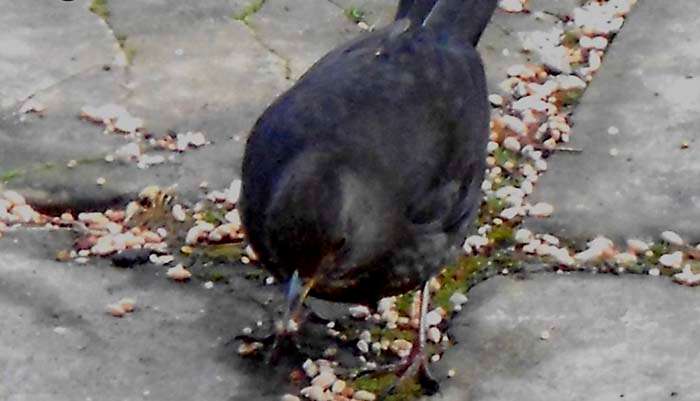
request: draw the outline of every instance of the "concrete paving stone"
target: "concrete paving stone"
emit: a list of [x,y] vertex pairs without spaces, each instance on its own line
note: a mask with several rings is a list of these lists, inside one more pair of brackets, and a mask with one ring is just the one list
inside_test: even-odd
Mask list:
[[[555,212],[552,218],[526,221],[527,225],[571,239],[585,239],[601,234],[620,240],[631,237],[654,239],[664,230],[676,231],[689,241],[700,242],[700,190],[692,179],[700,174],[700,138],[696,128],[700,122],[697,111],[700,107],[700,61],[697,57],[700,47],[695,39],[700,33],[700,27],[694,23],[696,16],[687,11],[694,8],[693,0],[685,0],[669,3],[640,0],[609,50],[601,70],[581,100],[574,116],[574,130],[571,147],[583,149],[581,154],[563,153],[555,154],[549,161],[550,168],[537,185],[532,202],[543,200],[554,204]],[[614,136],[608,133],[610,127],[616,127],[620,133]],[[649,26],[656,26],[650,33]]]
[[343,9],[328,1],[306,0],[267,0],[261,9],[248,19],[248,24],[254,31],[260,40],[289,62],[291,78],[297,79],[322,56],[339,44],[355,36],[362,31],[358,26],[347,18]]
[[251,4],[257,0],[200,0],[195,2],[187,1],[147,0],[132,0],[130,1],[109,1],[107,4],[109,11],[108,23],[116,35],[126,39],[135,35],[161,35],[166,33],[173,34],[184,29],[188,30],[204,23],[213,23],[226,21],[241,13]]
[[39,91],[95,66],[111,63],[116,55],[116,42],[109,29],[88,11],[89,0],[64,1],[42,0],[28,2],[24,1],[0,0],[0,25],[2,29],[0,36],[0,84],[2,91],[1,108],[10,107]]
[[129,101],[136,114],[145,118],[147,127],[158,135],[170,129],[178,132],[190,130],[201,130],[210,138],[221,140],[230,139],[235,135],[246,134],[264,108],[290,85],[284,78],[284,62],[263,47],[243,24],[232,19],[228,19],[217,23],[203,22],[194,27],[185,28],[173,34],[133,36],[126,43],[137,51],[130,69],[132,91]]
[[[199,183],[207,180],[213,189],[226,187],[237,175],[247,132],[264,108],[291,83],[284,79],[284,67],[282,61],[262,46],[245,25],[228,17],[215,20],[207,19],[196,24],[184,24],[188,28],[151,34],[132,34],[125,44],[136,49],[132,65],[123,70],[114,66],[107,72],[98,66],[74,76],[35,96],[48,108],[43,117],[16,115],[18,106],[6,111],[0,120],[1,144],[0,174],[17,169],[30,171],[9,185],[24,192],[34,204],[44,208],[87,208],[116,203],[133,196],[147,185],[156,184],[164,186],[179,184],[178,192],[192,202],[199,197]],[[127,142],[117,135],[102,135],[101,127],[78,119],[79,110],[86,105],[100,106],[107,103],[115,103],[126,107],[132,115],[144,119],[147,130],[159,137],[169,132],[202,131],[213,144],[177,157],[176,161],[141,171],[132,164],[93,163]],[[63,167],[69,159],[94,161],[70,170]],[[51,169],[36,168],[43,163],[55,163],[61,168]],[[98,188],[94,183],[98,177],[104,177],[108,184]],[[118,20],[120,14],[115,13],[113,19]]]
[[[4,316],[0,331],[0,399],[8,401],[142,400],[205,401],[278,400],[281,393],[288,390],[285,380],[288,368],[271,369],[266,365],[243,360],[236,353],[237,342],[230,341],[246,326],[255,327],[256,320],[266,320],[265,327],[256,331],[269,330],[268,313],[253,296],[266,290],[246,280],[233,280],[230,285],[217,284],[209,291],[197,279],[181,285],[165,278],[166,267],[144,266],[134,269],[117,269],[102,262],[85,266],[54,262],[51,255],[55,250],[71,246],[71,237],[66,233],[33,230],[9,233],[0,242],[0,302],[3,306]],[[106,305],[117,302],[125,297],[136,298],[136,310],[123,318],[114,318],[106,312]]]
[[351,9],[356,8],[362,12],[364,21],[371,27],[379,27],[387,25],[392,22],[395,16],[398,2],[397,0],[328,0],[346,12]]
[[[621,278],[612,276],[535,274],[525,279],[498,276],[476,286],[469,294],[470,300],[452,324],[449,334],[459,344],[448,351],[439,363],[432,365],[437,376],[442,379],[441,395],[429,398],[434,401],[559,400],[582,401],[624,400],[641,401],[671,399],[693,401],[700,398],[700,382],[696,379],[700,366],[696,333],[700,330],[698,294],[694,289],[678,286],[665,279],[635,276]],[[453,379],[444,379],[449,368],[457,372]],[[543,339],[543,332],[548,332],[548,339]]]
[[[104,134],[104,127],[79,119],[79,112],[84,105],[100,105],[108,103],[122,103],[128,93],[121,84],[124,72],[115,67],[106,72],[102,67],[97,66],[35,95],[35,99],[47,108],[41,115],[32,114],[20,115],[15,108],[0,115],[0,175],[4,178],[17,174],[6,186],[21,191],[32,204],[43,210],[58,212],[63,209],[100,209],[123,202],[133,197],[144,187],[151,184],[172,185],[180,176],[179,163],[155,166],[147,170],[139,170],[134,163],[106,163],[104,157],[129,142],[124,136],[117,134]],[[101,187],[96,185],[97,177],[104,177],[108,183]],[[78,163],[75,168],[68,168],[67,163],[75,159]]]
[[[498,8],[483,34],[478,47],[484,61],[488,85],[491,93],[506,94],[498,86],[507,78],[506,71],[510,66],[518,64],[543,64],[540,57],[536,52],[523,52],[523,35],[538,31],[550,31],[557,26],[563,27],[561,20],[558,16],[547,13],[509,13]],[[564,15],[571,15],[576,5],[569,2],[560,5],[561,1],[550,0],[538,2],[539,10],[545,10],[552,5],[557,5]]]
[[528,9],[533,13],[541,12],[555,15],[561,17],[567,17],[572,15],[572,10],[585,4],[589,1],[587,0],[528,0]]

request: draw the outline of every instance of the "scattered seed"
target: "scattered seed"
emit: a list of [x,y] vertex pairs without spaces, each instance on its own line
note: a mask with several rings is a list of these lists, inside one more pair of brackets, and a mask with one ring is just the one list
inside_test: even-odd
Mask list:
[[168,269],[167,273],[166,273],[168,277],[176,281],[185,281],[191,279],[192,273],[185,269],[182,264],[178,264],[178,265],[172,268]]
[[672,245],[674,245],[681,246],[685,244],[684,240],[676,233],[672,231],[665,231],[661,234],[661,238],[665,241]]
[[373,393],[364,390],[361,390],[354,392],[353,396],[356,400],[361,401],[373,401],[376,399],[376,395]]

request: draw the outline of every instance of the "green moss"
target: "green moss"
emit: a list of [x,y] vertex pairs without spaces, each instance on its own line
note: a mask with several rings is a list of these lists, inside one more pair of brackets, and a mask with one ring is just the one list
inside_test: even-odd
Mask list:
[[691,271],[695,274],[700,274],[700,262],[698,261],[692,261],[694,262],[690,262]]
[[584,92],[584,89],[572,89],[564,91],[560,91],[558,96],[563,106],[567,106],[574,105],[578,103]]
[[579,35],[577,32],[573,31],[568,31],[566,32],[565,32],[561,41],[562,45],[568,48],[573,48],[578,44],[579,40]]
[[495,196],[489,196],[486,200],[482,205],[482,209],[481,211],[482,215],[489,217],[493,216],[494,217],[499,215],[501,211],[505,209],[507,205],[505,201]]
[[646,257],[646,262],[652,265],[658,264],[661,256],[669,252],[670,252],[670,246],[665,243],[656,243],[650,246],[650,250],[652,251],[652,255]]
[[104,20],[106,20],[109,18],[110,14],[107,3],[107,0],[93,0],[89,8],[90,11],[97,15]]
[[491,263],[496,266],[499,270],[503,269],[507,269],[511,272],[519,271],[522,267],[522,260],[515,257],[513,253],[505,250],[497,250],[490,258]]
[[412,342],[416,339],[417,334],[415,330],[409,329],[390,329],[376,326],[369,329],[369,330],[373,338],[377,338],[383,340],[393,341],[398,339],[402,339],[407,341]]
[[636,263],[632,265],[627,267],[626,266],[626,270],[631,273],[638,274],[644,274],[648,272],[649,268],[646,264],[640,263]]
[[210,281],[215,282],[228,283],[229,279],[228,275],[222,271],[217,270],[209,271],[203,270],[198,270],[195,274],[196,278],[202,281]]
[[258,269],[259,270],[253,270],[249,271],[245,274],[245,278],[249,280],[257,281],[261,281],[267,277],[268,276],[266,272],[262,270]]
[[131,65],[132,64],[137,52],[135,48],[131,46],[125,46],[127,47],[123,47],[123,49],[125,56],[127,64]]
[[415,400],[424,395],[423,389],[415,378],[407,378],[399,382],[398,378],[393,372],[380,375],[367,375],[356,379],[350,383],[353,388],[357,390],[361,390],[370,391],[379,397],[393,386],[396,386],[389,395],[382,399],[385,401],[408,401]]
[[214,271],[210,273],[209,280],[213,282],[217,282],[222,281],[226,279],[226,275],[223,272],[219,271]]
[[413,303],[415,292],[411,291],[402,295],[397,298],[396,305],[397,311],[402,315],[409,315],[410,313],[411,307]]
[[364,21],[366,15],[364,11],[357,7],[352,7],[345,10],[345,15],[353,22],[357,24],[358,23]]
[[11,181],[24,175],[26,171],[18,169],[12,169],[14,170],[9,170],[0,174],[0,182],[7,183]]
[[433,304],[442,308],[449,313],[452,313],[454,306],[450,301],[450,299],[455,292],[465,292],[467,287],[467,282],[458,282],[453,280],[447,283],[443,283],[440,289],[434,295],[432,300]]
[[203,257],[212,261],[227,263],[234,263],[239,261],[244,251],[241,245],[237,244],[221,244],[217,245],[211,245],[199,248],[199,251]]
[[378,395],[385,391],[396,382],[397,376],[392,373],[387,373],[382,375],[370,375],[362,376],[352,381],[351,386],[356,390],[363,390],[371,392]]
[[486,236],[495,242],[494,243],[501,245],[504,244],[506,245],[514,242],[514,236],[513,229],[506,225],[501,225],[493,228]]
[[463,256],[453,265],[446,267],[440,275],[441,288],[434,294],[432,301],[433,305],[440,306],[450,314],[453,310],[453,305],[449,300],[455,292],[460,292],[464,293],[468,290],[477,274],[483,271],[489,264],[489,259],[483,256]]
[[233,19],[244,22],[247,22],[248,17],[258,12],[263,6],[266,0],[255,0],[249,4],[240,12],[233,15]]
[[225,215],[223,211],[214,209],[210,209],[202,212],[203,220],[209,223],[216,225],[220,225],[226,223]]
[[422,386],[413,378],[404,380],[398,384],[392,394],[388,395],[385,399],[387,401],[408,401],[415,400],[419,398],[424,394]]
[[511,151],[502,147],[500,147],[493,152],[493,156],[495,159],[497,165],[502,166],[506,164],[509,161],[517,165],[519,161],[520,157],[518,155]]
[[120,47],[124,48],[128,36],[124,34],[116,34],[115,37]]

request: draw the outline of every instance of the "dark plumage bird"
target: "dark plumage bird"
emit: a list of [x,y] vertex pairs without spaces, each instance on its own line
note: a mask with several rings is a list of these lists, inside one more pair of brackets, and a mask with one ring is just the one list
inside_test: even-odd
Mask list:
[[488,138],[489,109],[483,65],[475,47],[495,8],[498,0],[402,0],[394,23],[384,28],[367,34],[334,49],[314,65],[292,88],[276,100],[257,121],[249,138],[243,163],[241,214],[251,244],[264,266],[280,279],[290,279],[296,271],[312,296],[334,301],[366,303],[414,289],[432,277],[457,252],[469,230],[481,200],[480,188],[485,168],[485,148]]

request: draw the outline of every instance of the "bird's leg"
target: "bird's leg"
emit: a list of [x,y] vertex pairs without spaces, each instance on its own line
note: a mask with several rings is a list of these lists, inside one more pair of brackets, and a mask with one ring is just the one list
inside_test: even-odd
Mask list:
[[310,291],[315,283],[314,279],[310,280],[307,284],[302,286],[302,282],[296,270],[289,284],[289,288],[287,294],[287,304],[283,320],[277,322],[275,327],[276,333],[272,348],[268,358],[268,362],[273,363],[277,360],[282,343],[295,335],[298,330],[301,323],[304,306],[304,302]]
[[398,377],[397,381],[384,392],[382,399],[390,394],[402,383],[406,380],[413,379],[417,380],[427,394],[430,395],[435,394],[439,388],[439,383],[432,376],[429,370],[428,363],[428,356],[426,352],[427,322],[426,316],[429,307],[430,297],[430,289],[427,281],[421,294],[420,313],[420,320],[417,339],[414,342],[409,355],[397,364],[389,365],[379,368],[380,372],[394,372]]

